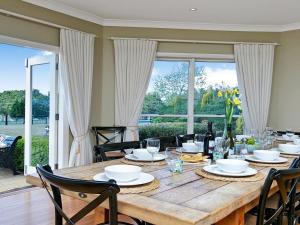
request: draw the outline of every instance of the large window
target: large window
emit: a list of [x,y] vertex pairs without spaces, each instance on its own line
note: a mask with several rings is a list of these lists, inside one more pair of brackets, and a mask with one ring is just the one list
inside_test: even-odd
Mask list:
[[[221,99],[216,96],[219,89],[238,88],[235,64],[233,59],[217,59],[203,60],[196,58],[186,58],[182,60],[166,58],[155,61],[148,89],[144,102],[141,118],[139,124],[142,130],[144,125],[151,125],[155,130],[159,130],[163,134],[150,132],[152,136],[165,135],[173,135],[179,133],[203,133],[206,129],[207,121],[212,121],[215,129],[220,131],[224,129],[224,104]],[[241,111],[235,110],[235,120],[240,117]],[[207,102],[208,92],[213,93]]]

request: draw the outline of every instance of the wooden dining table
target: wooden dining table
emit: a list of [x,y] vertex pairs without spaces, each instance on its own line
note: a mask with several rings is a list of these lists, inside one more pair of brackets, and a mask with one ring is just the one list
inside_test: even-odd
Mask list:
[[[148,165],[142,167],[142,171],[151,174],[161,182],[157,189],[143,193],[135,194],[118,194],[118,211],[123,214],[137,218],[152,224],[163,225],[206,225],[210,224],[225,225],[240,225],[244,224],[244,216],[247,212],[258,204],[259,197],[264,180],[252,182],[238,182],[218,181],[204,178],[196,174],[195,171],[205,165],[205,163],[184,164],[183,173],[174,175],[169,170],[166,165],[160,166],[154,166]],[[92,179],[94,175],[103,172],[105,167],[109,165],[122,164],[122,160],[113,160],[111,161],[96,163],[84,166],[55,170],[55,174],[67,177],[87,180]],[[35,173],[26,177],[28,183],[37,186],[42,186],[40,180]],[[85,201],[90,201],[95,197],[92,195],[79,195],[78,193],[62,192],[66,195],[70,195],[76,198],[80,198]],[[266,175],[271,167],[253,165],[249,165]],[[273,183],[272,188],[269,194],[272,195],[278,191],[277,185]],[[105,208],[109,207],[106,201],[101,207]],[[290,163],[294,158],[288,158]]]

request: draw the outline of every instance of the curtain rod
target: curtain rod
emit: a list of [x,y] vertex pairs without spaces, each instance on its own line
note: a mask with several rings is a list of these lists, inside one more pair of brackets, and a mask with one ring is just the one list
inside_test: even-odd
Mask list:
[[86,33],[90,34],[96,37],[99,37],[96,34],[80,31],[72,28],[60,25],[53,23],[38,19],[27,16],[26,16],[16,13],[1,9],[0,8],[0,13],[1,13],[7,16],[11,16],[22,19],[33,22],[46,25],[52,27],[62,29],[66,29],[75,31],[79,32]]
[[113,37],[108,38],[111,40],[117,40],[121,39],[128,40],[132,39],[135,40],[149,40],[161,42],[165,42],[182,43],[186,43],[205,44],[221,44],[225,45],[244,44],[271,44],[277,46],[281,44],[276,43],[272,43],[254,42],[244,42],[226,41],[217,41],[199,40],[192,40],[174,39],[162,39],[148,38],[150,39],[144,38],[131,38]]

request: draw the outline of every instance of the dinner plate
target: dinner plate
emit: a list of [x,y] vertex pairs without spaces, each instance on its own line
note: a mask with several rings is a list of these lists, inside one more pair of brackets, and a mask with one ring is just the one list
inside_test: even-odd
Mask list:
[[289,155],[300,156],[300,152],[295,153],[283,151],[278,148],[272,150],[277,151],[281,152],[280,153],[280,154],[285,155]]
[[[152,182],[154,180],[154,176],[153,176],[150,174],[141,172],[140,175],[141,176],[137,179],[126,182],[122,181],[116,181],[119,186],[132,186],[146,184]],[[104,174],[106,173],[101,173],[97,174],[92,178],[96,181],[107,181],[110,179]]]
[[[125,155],[125,158],[132,161],[140,161],[151,162],[152,160],[151,158],[140,158],[136,156],[135,156],[132,154],[129,154]],[[167,157],[165,155],[161,154],[155,154],[153,160],[153,161],[161,161],[166,159]]]
[[193,154],[203,153],[203,149],[201,152],[201,150],[197,151],[190,151],[183,148],[180,150],[181,149],[176,149],[176,152],[180,153],[184,153]]
[[243,177],[252,176],[256,174],[257,174],[257,170],[256,170],[252,168],[248,167],[247,170],[241,173],[229,173],[224,171],[220,169],[219,169],[217,165],[208,165],[203,167],[203,170],[209,173],[222,176],[233,177]]
[[280,157],[274,160],[263,160],[259,159],[252,155],[247,155],[246,154],[245,159],[248,161],[260,163],[273,163],[277,164],[278,162],[278,164],[287,162],[288,160],[288,159]]

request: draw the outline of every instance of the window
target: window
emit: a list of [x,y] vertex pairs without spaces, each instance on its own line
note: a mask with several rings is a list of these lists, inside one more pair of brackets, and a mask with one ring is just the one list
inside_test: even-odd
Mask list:
[[[214,92],[215,97],[218,89],[223,88],[237,88],[237,79],[235,65],[233,59],[219,59],[201,60],[197,58],[189,58],[185,57],[184,59],[160,58],[155,61],[148,89],[145,98],[141,118],[139,122],[140,130],[143,130],[145,125],[151,124],[157,130],[161,130],[162,134],[150,132],[152,136],[163,136],[187,133],[202,133],[206,131],[207,120],[213,121],[215,129],[222,131],[224,128],[224,108],[223,103],[220,98],[214,97],[206,104],[202,104],[202,101],[205,97],[208,91]],[[237,109],[234,116],[238,118],[241,112]],[[143,135],[141,138],[145,138]]]

